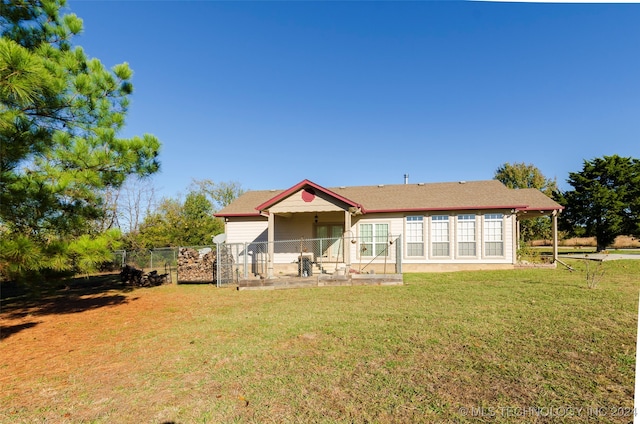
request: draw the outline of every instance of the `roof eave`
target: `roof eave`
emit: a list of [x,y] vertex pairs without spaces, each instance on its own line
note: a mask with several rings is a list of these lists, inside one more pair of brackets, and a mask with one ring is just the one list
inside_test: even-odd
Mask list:
[[515,208],[519,211],[551,211],[558,210],[560,211],[565,209],[565,207],[564,206],[552,207],[535,207],[527,206],[520,208]]
[[310,181],[306,179],[297,184],[259,205],[254,209],[261,211],[267,209],[274,204],[280,201],[306,186],[309,186],[353,207],[360,208],[360,205],[330,190]]
[[[484,210],[501,209],[522,210],[528,206],[520,205],[493,205],[489,206],[485,205],[474,205],[472,206],[455,206],[441,207],[419,208],[384,209],[362,209],[363,214],[372,213],[413,212],[445,211],[464,210]],[[533,210],[538,210],[540,209],[534,208]]]
[[230,213],[222,214],[214,213],[213,216],[216,217],[224,218],[229,217],[258,217],[262,215],[259,213]]

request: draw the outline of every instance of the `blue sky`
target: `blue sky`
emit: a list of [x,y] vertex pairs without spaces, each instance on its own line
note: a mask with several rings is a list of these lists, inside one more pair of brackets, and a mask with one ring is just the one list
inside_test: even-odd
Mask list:
[[568,173],[582,170],[583,161],[612,154],[640,158],[640,4],[543,4],[425,1],[388,2],[380,1],[106,1],[68,0],[69,10],[84,19],[85,32],[74,41],[109,67],[127,61],[134,71],[134,94],[123,136],[154,134],[162,141],[161,172],[152,179],[162,196],[184,195],[192,179],[240,183],[244,189],[285,189],[306,178],[326,187],[345,185],[400,184],[407,173],[411,183],[491,179],[500,164],[522,162],[533,164],[566,190]]

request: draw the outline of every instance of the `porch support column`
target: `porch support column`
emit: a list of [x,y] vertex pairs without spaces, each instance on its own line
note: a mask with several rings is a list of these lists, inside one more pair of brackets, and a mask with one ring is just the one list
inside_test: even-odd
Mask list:
[[554,210],[552,213],[552,222],[553,244],[553,262],[555,263],[558,259],[558,224],[557,220],[558,210]]
[[517,213],[513,212],[512,215],[513,219],[512,220],[512,229],[511,227],[512,234],[516,234],[516,237],[512,237],[512,264],[517,264],[518,259],[519,237],[519,221]]
[[351,212],[347,209],[344,213],[345,218],[344,219],[343,247],[343,259],[346,266],[346,271],[348,275],[351,266],[350,253],[351,246],[350,239],[349,235],[352,234],[351,229]]
[[268,219],[268,248],[267,271],[267,278],[273,278],[273,273],[274,265],[273,261],[274,257],[274,218],[275,218],[274,214],[269,212]]

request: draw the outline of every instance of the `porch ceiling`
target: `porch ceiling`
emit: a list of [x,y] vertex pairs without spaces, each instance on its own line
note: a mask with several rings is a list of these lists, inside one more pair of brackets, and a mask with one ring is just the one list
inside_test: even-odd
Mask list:
[[558,210],[522,210],[517,212],[517,216],[519,220],[526,220],[533,219],[545,216],[552,216]]

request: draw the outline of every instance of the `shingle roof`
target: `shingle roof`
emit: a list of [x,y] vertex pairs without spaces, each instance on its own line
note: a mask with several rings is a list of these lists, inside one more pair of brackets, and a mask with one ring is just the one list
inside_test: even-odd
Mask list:
[[510,190],[512,195],[516,196],[517,200],[524,202],[528,206],[523,210],[538,210],[543,211],[564,209],[565,208],[539,190],[532,188],[527,188],[525,189],[506,189]]
[[[492,209],[549,210],[563,209],[560,205],[536,189],[509,189],[497,180],[412,184],[403,184],[368,186],[359,186],[328,188],[325,190],[359,205],[364,213],[376,212],[446,210]],[[217,213],[216,216],[248,216],[260,214],[256,206],[267,204],[272,199],[287,194],[287,190],[251,191],[246,192],[229,205]]]

